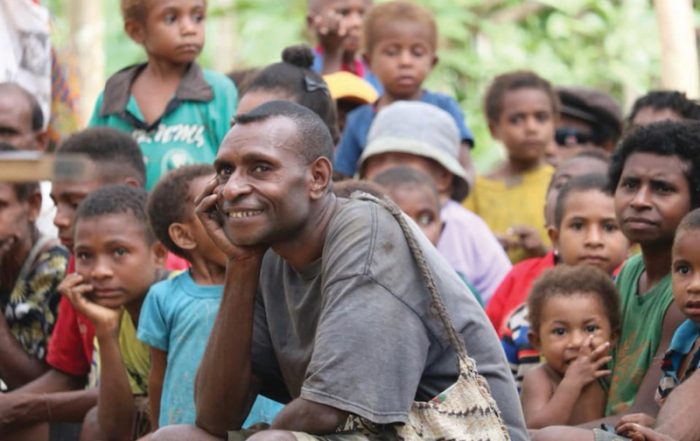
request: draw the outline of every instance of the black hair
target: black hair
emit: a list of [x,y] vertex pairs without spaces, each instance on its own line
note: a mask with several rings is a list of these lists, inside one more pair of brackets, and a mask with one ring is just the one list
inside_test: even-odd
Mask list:
[[700,122],[690,121],[677,122],[671,121],[665,121],[640,127],[627,134],[613,154],[609,170],[609,184],[613,194],[619,183],[625,163],[630,156],[635,153],[648,153],[663,156],[675,156],[688,165],[684,173],[689,186],[691,208],[697,208],[700,204]]
[[244,125],[252,123],[261,122],[273,117],[285,117],[293,121],[297,129],[296,147],[303,158],[309,164],[320,157],[325,157],[332,161],[334,146],[333,141],[325,125],[318,115],[305,107],[290,101],[271,101],[255,108],[248,113],[235,116],[233,125]]
[[338,127],[336,105],[324,80],[320,75],[312,70],[314,55],[310,48],[304,45],[286,47],[282,53],[282,62],[272,64],[259,71],[246,86],[246,92],[261,90],[278,92],[287,96],[294,102],[310,109],[318,115],[325,124],[330,133],[334,144],[338,142],[340,136]]
[[566,202],[571,194],[576,192],[597,191],[606,195],[612,196],[608,182],[607,176],[603,174],[593,173],[574,177],[565,183],[557,196],[554,214],[554,220],[556,228],[560,228],[564,216]]
[[700,231],[700,208],[696,208],[685,215],[677,227],[675,236],[674,241],[674,247],[675,247],[683,233],[687,231]]
[[141,186],[145,184],[146,172],[142,153],[136,141],[127,133],[108,127],[91,127],[74,134],[65,140],[57,149],[57,154],[81,154],[86,156],[98,167],[100,179],[105,183],[118,183],[127,178],[135,178]]
[[31,129],[33,132],[37,132],[43,129],[44,121],[44,115],[38,100],[34,95],[18,84],[10,82],[2,82],[0,85],[0,93],[4,89],[17,92],[25,98],[29,104],[31,124]]
[[174,223],[190,221],[194,215],[194,199],[190,194],[190,184],[197,178],[215,175],[215,169],[210,165],[206,164],[185,165],[168,173],[160,179],[149,195],[147,206],[147,212],[151,227],[158,240],[163,243],[168,250],[177,255],[184,258],[189,258],[186,251],[179,247],[172,239],[169,233],[169,227]]
[[155,242],[155,237],[150,227],[146,213],[147,192],[143,189],[121,184],[105,186],[91,193],[81,202],[76,211],[74,224],[77,225],[78,220],[111,215],[128,214],[132,216],[143,225],[146,238],[149,244]]
[[682,119],[700,121],[700,102],[688,98],[685,93],[671,90],[657,90],[649,92],[635,101],[627,119],[628,125],[631,125],[637,114],[644,108],[650,107],[655,110],[661,110],[668,109],[679,115]]
[[489,121],[497,121],[500,117],[503,111],[503,103],[506,93],[523,89],[535,89],[540,90],[548,96],[551,102],[553,115],[558,116],[560,107],[559,99],[550,82],[531,71],[523,70],[519,70],[502,74],[495,77],[487,89],[484,99],[484,111]]
[[[40,191],[40,185],[38,181],[34,181],[30,182],[17,182],[11,183],[17,199],[18,201],[23,202],[27,201],[31,195],[36,193]],[[0,152],[6,152],[19,151],[15,147],[9,144],[4,142],[0,142]]]
[[389,194],[399,187],[410,186],[421,187],[426,189],[433,194],[437,203],[437,207],[438,213],[440,207],[439,194],[434,181],[431,177],[419,171],[407,166],[392,167],[378,174],[373,181],[386,189]]
[[613,333],[618,332],[621,325],[621,319],[618,295],[615,285],[610,276],[600,269],[589,265],[568,266],[563,264],[547,270],[536,280],[531,289],[527,299],[528,315],[531,332],[539,333],[542,322],[542,312],[546,302],[552,298],[559,296],[571,297],[577,295],[591,295],[599,298],[604,308]]

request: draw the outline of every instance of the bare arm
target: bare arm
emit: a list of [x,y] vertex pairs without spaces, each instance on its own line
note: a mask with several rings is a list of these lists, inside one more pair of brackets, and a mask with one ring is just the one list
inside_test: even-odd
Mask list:
[[151,347],[150,349],[151,363],[151,367],[149,375],[149,384],[148,388],[149,394],[149,401],[151,416],[151,424],[153,432],[158,429],[163,383],[165,374],[167,367],[167,352]]
[[48,370],[48,366],[42,361],[27,354],[11,332],[4,315],[0,313],[0,378],[8,387],[11,390],[18,388],[27,383],[39,377]]
[[285,406],[272,423],[271,429],[276,429],[303,432],[313,434],[326,434],[335,432],[347,419],[348,413],[333,407],[311,401],[301,398],[297,398]]
[[700,392],[700,374],[697,370],[690,378],[676,388],[669,396],[666,402],[659,413],[657,420],[656,431],[665,434],[681,441],[688,441],[700,439],[700,420],[697,416],[697,406],[694,405]]

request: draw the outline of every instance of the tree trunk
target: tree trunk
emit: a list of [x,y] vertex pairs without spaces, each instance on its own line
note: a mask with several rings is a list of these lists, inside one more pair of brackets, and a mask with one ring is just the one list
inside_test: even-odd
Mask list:
[[661,42],[662,64],[662,88],[683,91],[690,97],[698,98],[700,94],[697,41],[693,20],[694,14],[691,0],[654,0],[654,4]]

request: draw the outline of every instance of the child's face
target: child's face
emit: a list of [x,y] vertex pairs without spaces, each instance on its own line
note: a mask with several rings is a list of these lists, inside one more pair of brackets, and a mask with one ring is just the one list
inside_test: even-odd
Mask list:
[[570,192],[564,202],[562,222],[558,229],[553,229],[551,233],[553,242],[563,263],[569,265],[587,264],[595,266],[608,273],[612,273],[624,260],[628,254],[630,244],[620,229],[615,214],[613,198],[597,190]]
[[150,58],[160,59],[175,64],[187,64],[195,60],[202,50],[204,43],[205,30],[204,25],[206,6],[204,0],[147,0],[147,13],[144,22],[127,21],[127,33],[138,43],[143,45]]
[[612,330],[603,303],[596,295],[583,293],[565,296],[554,296],[547,300],[543,306],[541,313],[541,324],[538,330],[531,330],[529,336],[534,346],[539,350],[549,366],[556,372],[563,376],[569,365],[577,358],[582,345],[593,335],[591,350],[606,342],[610,341],[612,337]]
[[554,212],[556,205],[556,201],[560,191],[569,180],[575,177],[593,173],[600,174],[606,174],[608,169],[608,164],[598,159],[587,157],[575,157],[565,161],[558,166],[552,178],[549,190],[546,197],[545,210],[545,221],[547,227],[554,227]]
[[13,185],[6,183],[0,183],[0,263],[14,255],[17,247],[30,238],[34,222],[38,215],[41,202],[41,197],[32,197],[25,201],[19,201]]
[[408,216],[412,218],[425,234],[433,245],[437,245],[442,229],[442,223],[439,211],[439,201],[436,194],[428,188],[415,184],[397,186],[391,190],[389,196]]
[[507,149],[508,155],[511,160],[525,163],[532,163],[543,158],[546,148],[554,138],[555,118],[551,99],[543,90],[531,88],[523,88],[506,92],[503,97],[502,112],[498,120],[489,122],[489,127],[493,137],[501,141]]
[[[227,259],[225,255],[218,246],[216,246],[204,228],[201,222],[194,212],[194,205],[192,205],[190,216],[191,221],[188,222],[190,225],[197,252],[206,259],[214,262],[222,267],[226,266]],[[204,190],[206,185],[212,180],[213,176],[203,176],[191,181],[189,194],[190,200],[194,201]]]
[[330,33],[334,36],[341,32],[343,36],[342,45],[344,52],[354,54],[358,52],[360,48],[362,25],[365,14],[372,5],[372,0],[325,0],[323,1],[317,1],[319,7],[309,11],[308,21],[315,34],[318,41],[322,42],[323,39],[329,37],[329,28],[334,28],[337,32]]
[[683,312],[685,316],[692,320],[696,323],[700,323],[700,230],[692,229],[680,231],[674,243],[672,254],[672,289],[676,305]]
[[94,289],[89,296],[91,300],[102,306],[116,308],[130,305],[142,300],[151,285],[155,282],[158,268],[162,265],[165,254],[158,242],[149,243],[147,239],[146,227],[130,213],[119,213],[81,219],[76,223],[74,251],[76,258],[76,272],[83,276],[86,283],[92,285]]
[[651,153],[634,153],[627,158],[614,196],[616,213],[623,232],[633,242],[639,242],[642,247],[646,244],[663,243],[671,244],[678,224],[691,208],[689,184],[684,172],[690,166],[675,156],[664,156]]
[[437,61],[428,28],[422,23],[401,21],[403,22],[382,23],[382,29],[378,32],[372,49],[367,55],[370,68],[383,85],[386,95],[393,99],[418,99],[422,91],[422,84]]
[[96,179],[92,179],[84,182],[62,181],[53,180],[52,184],[50,196],[56,207],[56,213],[54,219],[54,225],[57,226],[59,238],[65,247],[72,250],[73,246],[73,223],[76,209],[80,203],[92,192],[104,185]]

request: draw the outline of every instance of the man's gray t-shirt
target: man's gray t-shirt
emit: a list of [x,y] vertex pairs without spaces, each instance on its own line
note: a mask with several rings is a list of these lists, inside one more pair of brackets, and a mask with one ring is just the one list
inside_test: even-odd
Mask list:
[[[253,372],[262,380],[262,394],[281,400],[301,397],[355,414],[379,424],[405,422],[413,400],[427,401],[456,382],[458,369],[455,354],[448,342],[441,322],[431,310],[430,297],[398,223],[384,208],[372,202],[340,199],[341,204],[328,227],[321,259],[297,271],[272,251],[266,253],[261,270],[252,349]],[[415,227],[414,232],[420,243],[456,329],[463,335],[468,355],[475,359],[479,372],[486,378],[513,440],[527,439],[517,392],[499,341],[483,310],[452,268],[443,259]]]

